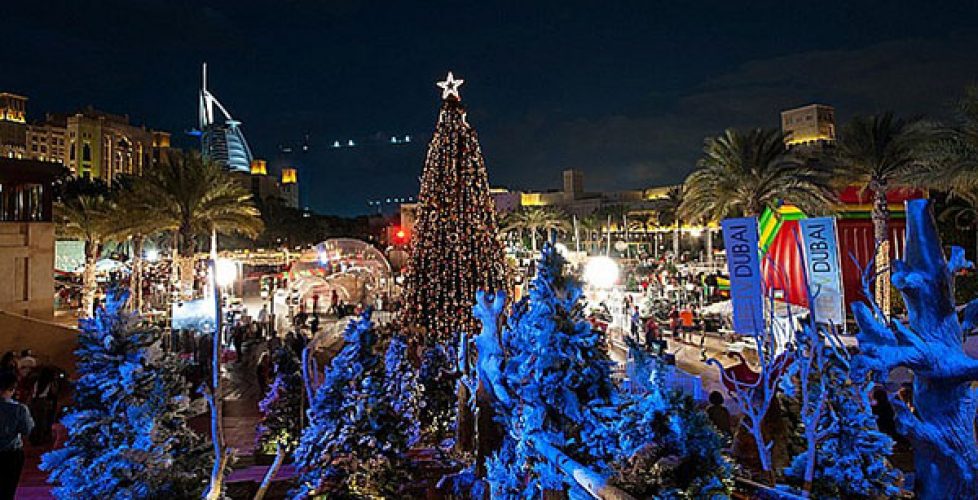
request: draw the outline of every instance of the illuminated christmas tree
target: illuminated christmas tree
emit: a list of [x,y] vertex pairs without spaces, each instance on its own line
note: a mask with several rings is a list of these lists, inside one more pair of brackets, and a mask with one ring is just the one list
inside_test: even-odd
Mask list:
[[429,146],[421,182],[418,208],[405,284],[403,324],[413,331],[439,343],[456,342],[458,332],[478,332],[479,324],[471,313],[477,289],[502,290],[506,285],[506,271],[502,245],[497,239],[496,220],[485,167],[476,132],[467,122],[465,109],[461,103],[458,89],[462,82],[449,73],[446,81],[437,83],[443,90],[443,102],[435,132]]

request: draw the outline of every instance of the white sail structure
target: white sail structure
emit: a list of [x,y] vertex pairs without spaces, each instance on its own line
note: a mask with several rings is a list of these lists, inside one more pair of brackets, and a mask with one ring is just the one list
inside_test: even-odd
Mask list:
[[[207,66],[204,62],[202,73],[202,83],[199,102],[199,125],[201,133],[201,143],[202,153],[204,157],[221,164],[230,170],[249,172],[253,157],[248,144],[240,128],[241,122],[234,119],[228,111],[207,88]],[[215,108],[219,113],[219,117],[215,121]]]

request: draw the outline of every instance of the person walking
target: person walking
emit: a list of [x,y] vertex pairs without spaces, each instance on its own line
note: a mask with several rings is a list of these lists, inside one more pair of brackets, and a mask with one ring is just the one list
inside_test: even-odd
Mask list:
[[268,306],[263,304],[263,305],[259,312],[257,317],[258,323],[258,333],[259,337],[263,338],[268,336],[269,328],[269,313]]
[[637,343],[640,342],[639,332],[641,331],[642,326],[639,308],[637,305],[633,307],[630,316],[630,326],[631,340]]
[[1,371],[0,376],[0,500],[11,500],[15,498],[17,488],[24,463],[23,436],[28,436],[34,427],[34,423],[26,406],[14,400],[13,396],[17,383],[17,374],[9,371]]
[[722,395],[719,391],[712,391],[709,396],[710,405],[707,409],[706,412],[711,422],[722,434],[728,438],[732,436],[733,432],[729,410],[724,405],[724,399]]
[[679,312],[680,322],[681,322],[682,340],[684,342],[692,342],[692,337],[694,325],[694,316],[691,307],[686,307]]

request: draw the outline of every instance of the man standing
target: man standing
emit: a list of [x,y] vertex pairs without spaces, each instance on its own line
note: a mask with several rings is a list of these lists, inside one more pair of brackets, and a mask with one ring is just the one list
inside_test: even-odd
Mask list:
[[269,328],[269,313],[267,305],[263,305],[261,309],[258,314],[258,330],[259,336],[263,337],[268,336]]
[[26,406],[12,399],[17,383],[16,373],[1,371],[0,376],[0,500],[12,500],[15,496],[24,462],[24,456],[22,436],[28,436],[35,425]]

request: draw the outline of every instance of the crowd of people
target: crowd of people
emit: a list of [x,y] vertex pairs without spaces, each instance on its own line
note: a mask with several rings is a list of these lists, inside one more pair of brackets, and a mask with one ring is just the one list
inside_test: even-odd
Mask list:
[[64,441],[64,429],[58,422],[61,395],[65,380],[64,372],[53,366],[40,364],[30,348],[19,352],[9,351],[0,358],[0,499],[13,499],[24,462],[24,449],[25,441],[33,446],[57,446],[59,441]]

